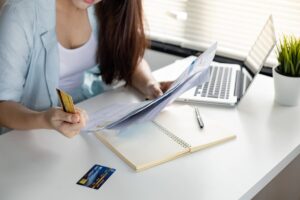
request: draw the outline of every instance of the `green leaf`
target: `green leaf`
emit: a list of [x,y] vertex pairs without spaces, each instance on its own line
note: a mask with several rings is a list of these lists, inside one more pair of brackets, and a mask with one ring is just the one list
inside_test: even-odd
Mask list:
[[290,74],[293,76],[297,75],[296,74],[295,68],[292,61],[290,60],[289,59],[289,64]]
[[[297,76],[299,76],[300,78],[300,51],[298,51],[297,58],[298,61],[296,65],[296,70]],[[300,50],[300,47],[299,48]]]
[[[300,77],[300,59],[299,59],[295,68],[296,75],[294,76]],[[299,51],[299,53],[300,53],[300,52]]]
[[284,69],[284,73],[287,74],[288,74],[290,70],[289,67],[290,62],[288,54],[287,48],[284,48],[283,51],[283,62],[284,66],[283,64]]
[[283,37],[279,42],[277,46],[277,51],[276,53],[279,64],[278,70],[283,74],[287,75],[288,76],[300,76],[300,38],[298,38],[294,36],[289,36],[283,35]]

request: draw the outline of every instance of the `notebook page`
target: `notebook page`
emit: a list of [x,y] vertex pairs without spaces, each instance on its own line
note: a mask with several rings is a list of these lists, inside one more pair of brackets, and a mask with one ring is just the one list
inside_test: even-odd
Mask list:
[[124,129],[119,132],[111,130],[107,130],[103,132],[96,134],[98,138],[120,157],[122,159],[133,168],[138,171],[146,169],[168,161],[176,158],[188,152],[189,148],[184,147],[177,143],[164,133],[162,129],[161,129],[151,122],[141,123],[132,125]]
[[229,140],[235,138],[234,131],[230,131],[221,126],[212,118],[206,115],[201,115],[204,121],[205,126],[202,130],[200,127],[197,120],[194,108],[190,106],[186,105],[172,105],[162,111],[160,115],[155,118],[155,121],[191,146],[190,151],[195,151]]

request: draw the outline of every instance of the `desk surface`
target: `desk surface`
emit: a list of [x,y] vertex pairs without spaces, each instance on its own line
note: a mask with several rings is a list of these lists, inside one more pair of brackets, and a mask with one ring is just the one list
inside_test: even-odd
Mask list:
[[[250,199],[259,191],[300,153],[300,107],[280,107],[274,103],[272,78],[259,75],[245,98],[237,108],[229,108],[199,105],[201,112],[214,116],[216,121],[237,131],[237,139],[229,142],[194,153],[139,173],[134,171],[105,146],[92,134],[82,134],[72,139],[67,139],[53,131],[44,130],[26,131],[13,131],[0,137],[0,200],[27,200],[67,199],[78,200],[87,199],[91,200],[95,199],[144,199],[207,199],[211,200],[218,199]],[[116,172],[111,177],[99,190],[92,190],[75,184],[95,163],[115,168]],[[138,101],[138,97],[129,89],[120,89],[113,92],[109,92],[83,102],[79,106],[90,112],[98,108],[125,98],[129,102]]]

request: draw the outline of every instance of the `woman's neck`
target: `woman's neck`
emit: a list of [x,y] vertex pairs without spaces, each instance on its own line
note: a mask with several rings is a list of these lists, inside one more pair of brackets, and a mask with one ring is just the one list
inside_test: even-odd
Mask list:
[[56,6],[56,28],[57,38],[60,44],[66,48],[73,49],[81,46],[89,40],[92,30],[89,20],[88,16],[87,9],[81,9],[75,6],[71,0],[56,0],[57,5]]
[[73,2],[71,1],[73,0],[56,0],[56,8],[58,11],[62,11],[70,13],[79,12],[85,12],[86,10],[81,9],[75,6]]

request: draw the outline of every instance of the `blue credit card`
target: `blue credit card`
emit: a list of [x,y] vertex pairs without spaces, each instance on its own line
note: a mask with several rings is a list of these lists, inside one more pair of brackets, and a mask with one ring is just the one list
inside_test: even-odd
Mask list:
[[76,183],[79,185],[80,185],[95,189],[99,189],[106,181],[116,170],[115,169],[99,165],[96,164]]

